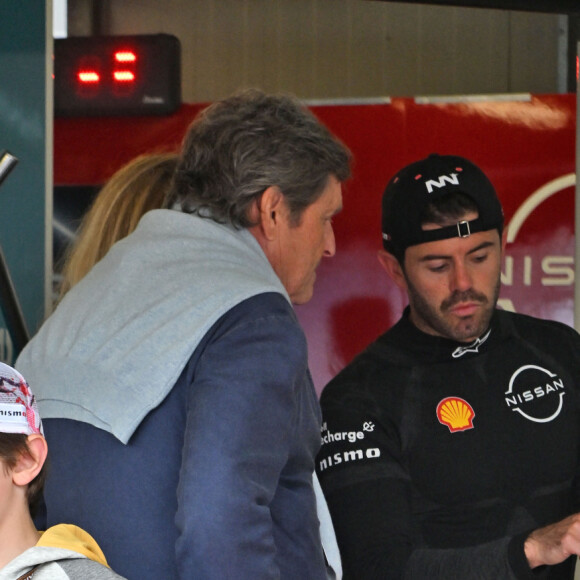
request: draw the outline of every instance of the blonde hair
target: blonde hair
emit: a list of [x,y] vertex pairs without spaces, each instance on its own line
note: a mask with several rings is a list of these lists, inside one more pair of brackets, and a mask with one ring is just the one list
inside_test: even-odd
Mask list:
[[141,217],[149,210],[165,208],[170,205],[169,195],[178,158],[177,153],[156,153],[143,155],[132,160],[114,173],[99,192],[82,221],[78,231],[78,236],[65,253],[60,290],[60,298],[86,275],[89,271],[108,251],[112,245],[132,232],[136,227]]

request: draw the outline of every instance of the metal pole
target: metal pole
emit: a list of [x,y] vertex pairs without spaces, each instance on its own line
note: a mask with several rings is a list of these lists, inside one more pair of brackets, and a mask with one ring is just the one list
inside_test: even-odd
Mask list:
[[[1,246],[0,247],[0,305],[5,322],[12,339],[16,352],[20,352],[29,340],[30,336],[24,318]],[[0,186],[5,179],[18,162],[18,159],[7,151],[3,150],[0,154]]]

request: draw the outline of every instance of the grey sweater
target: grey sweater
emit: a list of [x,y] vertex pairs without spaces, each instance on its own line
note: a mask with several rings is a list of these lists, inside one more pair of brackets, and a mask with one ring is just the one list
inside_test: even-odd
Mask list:
[[65,524],[61,524],[53,527],[44,532],[37,545],[27,550],[15,558],[0,570],[0,580],[14,580],[18,579],[45,580],[123,580],[123,577],[113,572],[108,566],[104,555],[95,540],[86,532],[76,526]]

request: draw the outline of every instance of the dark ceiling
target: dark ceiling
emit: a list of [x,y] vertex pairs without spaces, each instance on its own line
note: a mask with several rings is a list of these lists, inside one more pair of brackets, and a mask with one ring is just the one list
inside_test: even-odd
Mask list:
[[[560,14],[580,14],[580,0],[419,0],[395,0],[399,2],[446,5],[451,6],[457,6],[514,10],[555,13]],[[393,1],[391,0],[379,0],[382,1]]]

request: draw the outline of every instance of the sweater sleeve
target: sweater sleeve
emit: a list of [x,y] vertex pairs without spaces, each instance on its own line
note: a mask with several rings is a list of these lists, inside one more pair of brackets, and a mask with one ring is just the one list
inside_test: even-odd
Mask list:
[[180,577],[187,578],[193,569],[197,579],[230,578],[272,579],[281,577],[274,558],[276,552],[270,506],[276,492],[280,474],[288,459],[293,437],[293,419],[296,413],[295,392],[306,371],[306,349],[304,336],[289,312],[276,312],[237,320],[220,330],[219,336],[208,344],[196,365],[190,388],[186,429],[178,491],[178,509],[176,520],[180,535],[176,547]]
[[519,560],[517,575],[512,566],[517,560],[522,544],[509,538],[503,538],[484,544],[457,549],[431,549],[413,545],[411,527],[406,500],[407,492],[404,487],[388,481],[378,480],[373,482],[360,483],[328,494],[328,500],[341,552],[346,579],[372,579],[381,580],[429,578],[462,578],[501,579],[505,580],[542,578],[546,569],[533,571]]

